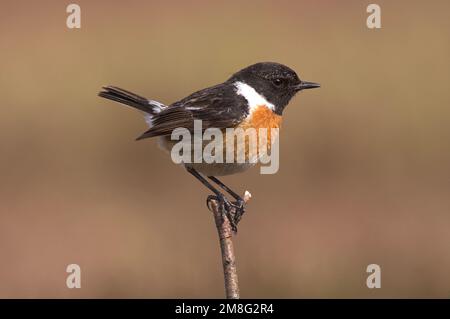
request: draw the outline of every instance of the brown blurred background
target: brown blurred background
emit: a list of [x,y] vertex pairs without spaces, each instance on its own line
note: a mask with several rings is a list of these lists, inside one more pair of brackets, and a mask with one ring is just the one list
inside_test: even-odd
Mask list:
[[[135,142],[134,138],[147,129],[141,114],[95,96],[106,83],[120,86],[168,104],[198,89],[222,82],[238,69],[259,61],[277,61],[292,67],[306,80],[321,82],[323,88],[299,94],[287,108],[281,138],[281,165],[277,175],[260,175],[258,169],[223,179],[238,191],[250,190],[253,196],[235,241],[242,297],[450,297],[450,109],[450,26],[448,1],[377,1],[382,11],[382,30],[369,30],[366,26],[368,1],[259,1],[244,3],[237,1],[122,2],[78,0],[82,15],[81,30],[68,30],[66,24],[68,1],[2,1],[0,15],[1,156],[0,161],[0,297],[139,297],[222,297],[224,293],[218,242],[212,217],[205,207],[206,189],[160,152],[154,140]],[[382,288],[370,290],[365,286],[367,264],[378,263],[382,270]],[[78,263],[82,270],[82,289],[69,289],[65,286],[67,264]]]

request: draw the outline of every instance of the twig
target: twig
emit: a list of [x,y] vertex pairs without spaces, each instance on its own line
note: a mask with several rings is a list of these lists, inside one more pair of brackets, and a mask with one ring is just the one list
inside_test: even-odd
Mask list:
[[[220,211],[217,201],[213,200],[211,202],[211,210],[212,210],[219,237],[222,259],[224,275],[226,298],[229,299],[239,299],[239,292],[237,271],[234,251],[232,239],[233,233],[232,228],[228,219],[224,217]],[[251,194],[247,190],[243,197],[245,203],[251,198]]]

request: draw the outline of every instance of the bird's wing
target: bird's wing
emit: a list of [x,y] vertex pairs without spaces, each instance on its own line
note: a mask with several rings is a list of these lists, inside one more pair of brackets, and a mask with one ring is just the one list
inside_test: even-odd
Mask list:
[[196,92],[189,96],[173,104],[151,118],[150,129],[137,138],[138,140],[151,137],[158,136],[170,135],[175,128],[185,128],[192,132],[194,129],[194,120],[202,120],[202,129],[213,128],[217,128],[221,129],[229,127],[235,127],[247,116],[248,112],[247,101],[241,96],[236,94],[234,86],[231,84],[225,83]]

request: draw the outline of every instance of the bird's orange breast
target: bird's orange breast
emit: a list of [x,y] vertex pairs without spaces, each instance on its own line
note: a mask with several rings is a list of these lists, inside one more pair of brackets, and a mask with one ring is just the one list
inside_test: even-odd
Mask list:
[[270,129],[274,128],[279,129],[281,125],[282,120],[281,116],[276,114],[270,109],[264,105],[260,105],[250,114],[250,116],[241,123],[238,127],[245,129],[249,128],[253,128],[257,130],[257,132],[261,129],[267,129],[268,143],[270,146],[271,142],[271,131]]
[[[261,105],[254,109],[247,118],[236,127],[245,131],[248,129],[254,129],[256,134],[256,149],[251,149],[248,138],[245,138],[245,144],[242,149],[246,160],[258,158],[270,151],[275,138],[281,125],[282,117],[276,114],[270,109],[264,105]],[[239,153],[237,149],[235,151],[235,157]],[[261,134],[261,129],[267,131]],[[278,129],[274,131],[270,129]],[[226,141],[229,137],[227,135]]]

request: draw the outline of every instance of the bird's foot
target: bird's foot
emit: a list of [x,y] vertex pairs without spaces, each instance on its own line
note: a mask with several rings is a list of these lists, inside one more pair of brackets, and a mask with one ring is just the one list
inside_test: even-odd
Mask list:
[[232,202],[232,204],[234,208],[234,213],[233,215],[234,223],[237,225],[240,221],[242,217],[245,212],[245,201],[241,198],[234,202]]
[[207,199],[207,205],[208,209],[212,211],[211,201],[216,201],[220,210],[221,214],[227,218],[230,224],[231,228],[234,233],[237,233],[237,225],[245,211],[245,203],[242,199],[235,202],[230,202],[225,196],[221,195],[210,195]]

